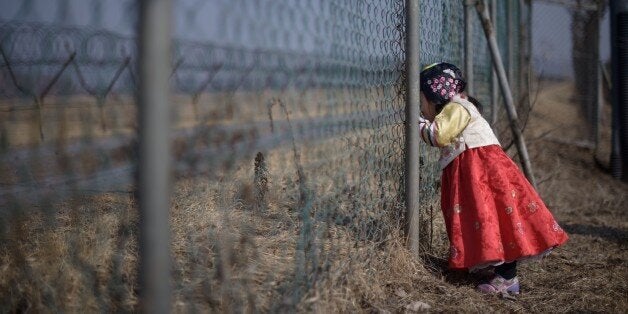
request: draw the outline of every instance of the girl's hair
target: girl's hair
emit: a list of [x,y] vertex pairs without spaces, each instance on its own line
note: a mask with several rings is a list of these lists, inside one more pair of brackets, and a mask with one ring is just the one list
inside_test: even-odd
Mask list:
[[429,65],[423,68],[420,74],[420,88],[421,90],[429,101],[435,104],[437,114],[445,106],[453,96],[464,91],[466,83],[461,70],[454,65],[449,63],[442,62]]
[[481,103],[475,98],[471,96],[467,95],[467,99],[477,108],[480,114],[483,114],[483,107]]

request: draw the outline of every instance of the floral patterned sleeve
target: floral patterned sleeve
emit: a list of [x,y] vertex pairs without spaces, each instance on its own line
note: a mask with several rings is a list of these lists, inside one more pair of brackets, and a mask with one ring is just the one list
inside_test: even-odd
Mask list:
[[423,140],[429,145],[437,147],[443,147],[449,145],[464,129],[468,124],[471,117],[467,110],[459,104],[452,101],[451,103],[447,104],[435,118],[433,122],[424,119],[420,119],[420,133]]

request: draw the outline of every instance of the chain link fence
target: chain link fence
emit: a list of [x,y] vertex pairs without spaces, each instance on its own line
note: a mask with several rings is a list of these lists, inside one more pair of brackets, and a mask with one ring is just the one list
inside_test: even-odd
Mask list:
[[574,137],[579,139],[579,144],[595,149],[599,159],[607,159],[610,154],[607,143],[600,142],[602,137],[607,137],[610,131],[609,110],[605,110],[605,104],[610,101],[610,74],[608,64],[610,60],[610,38],[608,15],[608,1],[602,0],[574,1],[536,0],[534,4],[534,68],[536,80],[542,88],[558,88],[557,93],[567,95],[569,101],[576,105],[570,112],[561,112],[560,115],[574,117],[564,127],[568,128]]
[[[174,311],[345,311],[384,305],[387,278],[404,278],[403,266],[390,267],[403,249],[404,205],[405,7],[404,1],[209,1],[176,0],[170,99],[173,121],[171,136],[174,176],[171,215],[173,306]],[[138,7],[136,1],[30,1],[0,3],[0,160],[0,224],[1,244],[0,295],[3,311],[51,310],[56,311],[134,311],[138,305],[138,223],[134,174],[136,169],[138,61],[136,24]],[[473,30],[473,56],[464,56],[465,28],[464,1],[421,1],[421,63],[448,61],[462,66],[467,57],[473,58],[474,95],[485,105],[485,115],[505,115],[497,97],[486,40],[475,12],[469,17]],[[438,208],[440,175],[437,152],[421,144],[420,169],[421,251],[444,256],[447,246]],[[518,42],[511,39],[520,29],[518,1],[495,1],[497,16],[496,27],[503,56],[514,82],[519,80]],[[508,124],[498,117],[496,127],[502,141],[509,138]]]

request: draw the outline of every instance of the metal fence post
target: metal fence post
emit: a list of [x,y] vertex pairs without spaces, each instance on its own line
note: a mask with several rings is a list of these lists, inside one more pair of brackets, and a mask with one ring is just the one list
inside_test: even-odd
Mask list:
[[515,8],[513,0],[509,0],[506,2],[508,14],[507,14],[508,50],[507,54],[508,60],[508,80],[511,91],[513,95],[513,99],[517,100],[518,98],[517,84],[515,83],[514,76],[515,69],[514,64],[515,54],[514,56],[515,36],[513,36],[515,27],[514,26],[514,12]]
[[601,137],[601,120],[604,101],[603,89],[603,79],[604,81],[603,72],[603,64],[601,60],[599,60],[597,70],[597,87],[596,91],[597,95],[596,100],[595,116],[594,129],[594,154],[596,158],[599,150],[599,146]]
[[465,72],[464,74],[467,80],[466,90],[469,95],[474,95],[474,74],[473,67],[474,69],[473,60],[474,55],[473,52],[473,15],[473,5],[475,4],[475,0],[466,0],[465,3],[464,19],[465,23],[465,35],[464,39],[465,45],[465,65],[464,63]]
[[531,0],[519,0],[518,4],[519,16],[519,54],[519,73],[518,77],[519,101],[530,108],[530,72],[531,44],[531,27],[532,23],[531,18]]
[[519,25],[519,70],[518,80],[519,92],[519,100],[525,104],[529,104],[530,89],[528,76],[530,68],[529,66],[530,54],[530,30],[533,22],[529,21],[530,12],[528,4],[529,2],[525,0],[519,0],[519,4],[518,8],[519,12],[519,17],[518,21]]
[[628,40],[628,35],[625,30],[628,30],[628,3],[625,1],[610,1],[611,44],[612,84],[612,130],[610,166],[613,177],[620,179],[628,183],[628,86],[628,78],[625,73],[628,69],[628,49],[624,43]]
[[[492,100],[491,105],[491,125],[495,125],[497,121],[498,116],[498,112],[499,106],[498,107],[499,97],[499,91],[498,87],[499,87],[498,77],[497,73],[493,67],[491,67],[492,69],[491,100]],[[496,21],[497,13],[497,0],[491,0],[491,17],[490,15],[492,21]],[[497,23],[493,23],[494,31],[497,32]]]
[[140,10],[139,31],[139,79],[138,104],[139,140],[137,169],[138,173],[137,187],[140,217],[139,245],[140,255],[139,281],[140,287],[140,310],[146,313],[166,313],[170,311],[170,266],[169,207],[171,190],[170,173],[170,137],[169,82],[171,58],[171,0],[140,0],[139,4]]
[[593,55],[589,61],[590,62],[595,65],[595,72],[590,74],[595,77],[596,87],[589,90],[589,95],[593,94],[590,101],[588,101],[587,115],[589,115],[589,121],[591,125],[591,133],[589,138],[594,144],[595,149],[597,149],[598,133],[600,114],[601,110],[597,110],[601,105],[600,98],[602,92],[601,85],[600,46],[600,36],[599,32],[602,16],[602,15],[598,13],[596,22],[598,31],[592,34],[591,44],[594,45],[593,51]]
[[419,12],[420,0],[406,0],[406,59],[407,87],[405,115],[406,115],[405,132],[406,137],[405,148],[405,193],[407,224],[407,245],[410,251],[416,255],[419,251],[419,219],[420,217],[419,210],[419,132],[418,119],[420,111],[420,88],[419,37],[420,33]]

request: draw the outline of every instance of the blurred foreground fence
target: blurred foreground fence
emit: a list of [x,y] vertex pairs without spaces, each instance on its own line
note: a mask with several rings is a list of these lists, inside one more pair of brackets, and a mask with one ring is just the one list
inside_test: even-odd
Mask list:
[[[196,1],[174,0],[174,18],[170,109],[172,113],[171,140],[174,182],[170,209],[173,303],[176,311],[218,310],[352,309],[352,305],[336,301],[350,296],[352,288],[389,270],[386,249],[401,239],[405,222],[404,185],[406,25],[404,1]],[[4,2],[0,6],[0,206],[1,258],[0,289],[3,310],[51,309],[61,311],[89,309],[131,311],[137,308],[138,226],[135,177],[138,110],[134,97],[138,88],[137,3],[133,1],[81,1],[57,0]],[[470,67],[474,95],[485,105],[484,115],[492,121],[504,145],[512,141],[492,70],[487,45],[477,14],[465,14],[465,1],[420,1],[420,60],[423,65],[442,60]],[[491,1],[497,36],[521,116],[528,113],[529,1]],[[423,252],[446,253],[446,237],[434,224],[438,203],[439,173],[436,152],[420,144],[420,173],[421,245]],[[465,50],[465,33],[472,49]]]

